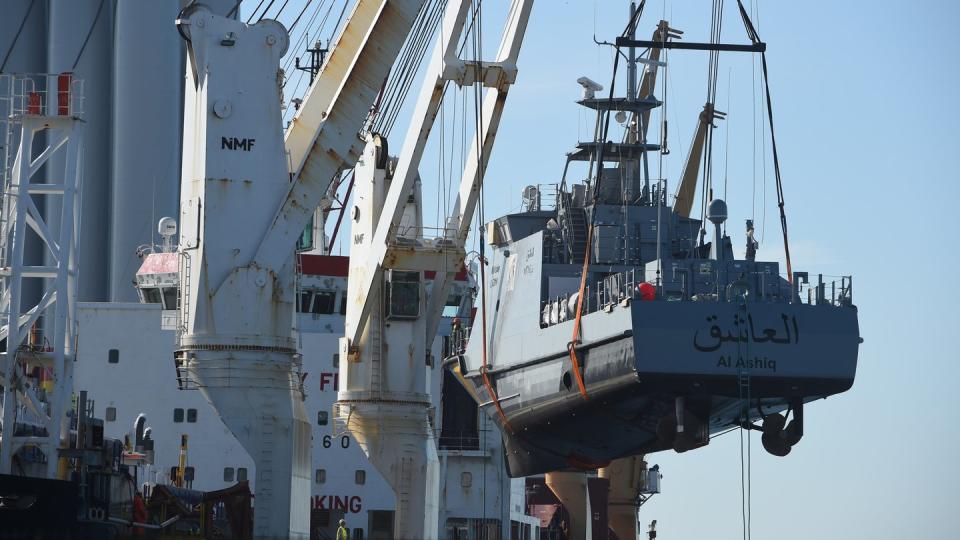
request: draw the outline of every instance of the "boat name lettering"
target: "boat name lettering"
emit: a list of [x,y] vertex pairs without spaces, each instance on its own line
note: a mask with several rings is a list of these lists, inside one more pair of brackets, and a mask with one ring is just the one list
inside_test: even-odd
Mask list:
[[319,510],[341,510],[347,513],[360,513],[362,510],[362,498],[359,496],[341,495],[314,495],[311,499],[311,503],[312,509]]
[[221,149],[226,150],[235,150],[250,151],[254,147],[255,139],[251,138],[221,137]]
[[747,315],[746,319],[739,313],[734,313],[734,329],[723,330],[716,322],[718,318],[715,314],[707,317],[706,321],[711,324],[707,336],[702,337],[699,329],[695,332],[693,340],[694,347],[700,352],[712,352],[717,350],[725,343],[766,343],[787,345],[799,343],[799,331],[796,317],[781,313],[781,317],[784,333],[780,334],[777,328],[764,328],[758,332],[755,326],[752,315]]
[[532,247],[526,251],[526,259],[533,259],[536,253],[534,248]]
[[749,358],[737,357],[735,360],[733,356],[725,356],[721,355],[717,362],[716,367],[722,367],[744,369],[767,369],[773,372],[777,372],[777,364],[776,360],[765,357],[754,356],[753,358]]

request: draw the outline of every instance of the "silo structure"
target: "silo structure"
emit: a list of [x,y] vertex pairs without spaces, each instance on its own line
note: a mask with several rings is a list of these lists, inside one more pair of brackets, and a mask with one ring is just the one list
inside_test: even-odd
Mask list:
[[180,10],[180,0],[154,0],[149,2],[117,2],[113,48],[112,110],[113,149],[112,154],[109,270],[110,271],[110,301],[137,301],[137,296],[131,281],[141,261],[135,253],[139,246],[156,242],[156,221],[165,216],[178,216],[181,154],[181,129],[183,105],[184,41],[178,34],[174,22]]
[[[111,75],[115,0],[50,0],[48,18],[47,71],[55,73],[73,72],[75,77],[83,80],[84,92],[85,147],[83,154],[82,216],[80,224],[78,301],[105,301],[109,299],[108,274],[110,219],[110,188],[112,85]],[[47,208],[49,226],[56,227],[60,225],[51,217],[60,215],[59,209]],[[63,170],[59,164],[53,164],[49,170]],[[51,177],[50,182],[59,181]]]

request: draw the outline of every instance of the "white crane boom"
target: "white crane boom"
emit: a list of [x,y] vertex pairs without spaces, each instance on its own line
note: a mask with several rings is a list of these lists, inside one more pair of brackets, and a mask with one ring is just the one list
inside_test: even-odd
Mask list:
[[[399,267],[412,270],[427,269],[446,269],[446,279],[438,272],[440,288],[434,283],[434,292],[441,290],[459,269],[463,259],[462,251],[476,205],[483,172],[494,141],[509,87],[517,78],[516,64],[532,6],[532,0],[514,0],[495,62],[472,62],[459,59],[456,50],[472,0],[462,0],[457,4],[449,4],[442,27],[445,34],[432,58],[394,176],[382,212],[362,273],[350,277],[362,280],[359,297],[351,299],[346,318],[346,335],[351,347],[359,338],[373,303],[367,292],[382,278],[384,268]],[[416,177],[418,165],[440,105],[444,87],[448,80],[462,86],[482,84],[487,88],[481,112],[483,131],[480,144],[475,140],[466,163],[453,213],[447,220],[445,239],[456,246],[458,253],[451,253],[423,252],[411,257],[392,249],[406,198]],[[439,317],[446,296],[434,294],[427,316]],[[481,143],[483,160],[482,168],[476,150]],[[427,338],[432,339],[436,326],[435,320],[429,333]],[[351,309],[355,304],[361,309]]]
[[[427,374],[437,366],[431,360],[431,349],[452,278],[463,264],[464,246],[480,190],[486,161],[492,148],[508,89],[517,77],[516,62],[534,0],[513,0],[496,62],[466,61],[457,58],[472,0],[448,2],[439,38],[393,176],[386,169],[386,149],[381,139],[373,136],[355,173],[355,195],[345,336],[340,343],[340,384],[336,413],[397,494],[394,533],[397,538],[437,539],[439,491],[437,450],[429,418],[430,392]],[[444,236],[434,239],[423,239],[418,185],[418,167],[449,81],[462,87],[481,84],[488,88],[482,103],[482,132],[471,148],[452,215],[446,219]],[[424,270],[436,270],[436,276],[430,296],[424,295]]]
[[[280,61],[288,46],[288,31],[275,21],[263,20],[252,26],[215,15],[197,3],[185,8],[176,24],[188,43],[188,65],[185,89],[184,140],[181,198],[180,332],[176,359],[250,455],[256,466],[254,535],[258,538],[308,538],[310,489],[310,425],[306,418],[293,325],[295,286],[293,258],[295,242],[337,171],[354,164],[358,134],[379,88],[400,51],[423,0],[358,0],[326,68],[314,85],[283,145]],[[292,186],[286,150],[297,161]]]
[[261,242],[254,261],[271,267],[292,262],[289,250],[296,242],[336,175],[343,169],[353,167],[362,152],[365,142],[359,135],[362,125],[410,30],[424,0],[358,0],[321,73],[306,95],[286,134],[285,141],[294,181]]

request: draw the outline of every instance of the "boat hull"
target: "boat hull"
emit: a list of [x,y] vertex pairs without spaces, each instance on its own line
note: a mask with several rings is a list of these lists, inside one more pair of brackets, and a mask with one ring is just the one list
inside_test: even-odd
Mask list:
[[[673,448],[673,442],[663,438],[663,422],[676,418],[677,397],[681,397],[688,414],[705,431],[712,434],[738,424],[746,403],[750,420],[787,408],[789,403],[807,402],[848,390],[854,381],[859,340],[856,309],[781,303],[759,303],[635,301],[592,313],[583,318],[585,340],[576,347],[586,393],[581,393],[566,345],[571,339],[573,320],[533,331],[530,340],[553,344],[553,349],[538,357],[524,357],[522,344],[513,358],[503,349],[488,373],[497,395],[488,395],[479,372],[467,372],[463,381],[502,428],[510,475],[521,476],[572,468],[595,468],[622,457]],[[503,411],[502,418],[493,403],[496,398]],[[477,365],[468,359],[463,365]]]

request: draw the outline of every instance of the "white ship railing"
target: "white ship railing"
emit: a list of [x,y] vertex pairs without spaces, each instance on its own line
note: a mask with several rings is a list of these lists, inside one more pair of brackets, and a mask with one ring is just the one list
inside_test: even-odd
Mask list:
[[11,74],[0,74],[0,112],[4,117],[39,116],[61,116],[82,117],[84,112],[84,81],[75,77],[71,72],[59,73]]
[[[701,272],[700,279],[713,283],[710,292],[697,291],[691,282],[690,269],[677,269],[668,284],[653,270],[632,269],[610,275],[585,288],[583,313],[588,314],[600,310],[607,310],[619,303],[641,300],[641,286],[645,283],[653,287],[656,300],[677,301],[734,301],[736,296],[746,294],[750,302],[774,302],[839,307],[849,307],[853,305],[852,292],[852,276],[833,276],[818,274],[815,282],[811,282],[808,272],[795,272],[793,282],[789,282],[785,273],[780,275],[764,272],[733,272],[713,267],[705,273]],[[577,292],[571,292],[541,301],[540,326],[545,327],[565,322],[575,316],[578,299]]]

